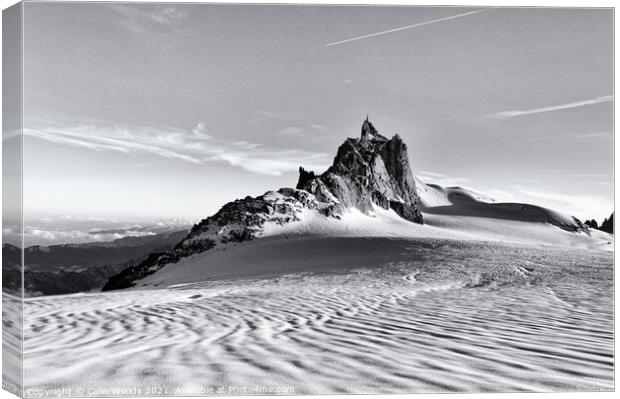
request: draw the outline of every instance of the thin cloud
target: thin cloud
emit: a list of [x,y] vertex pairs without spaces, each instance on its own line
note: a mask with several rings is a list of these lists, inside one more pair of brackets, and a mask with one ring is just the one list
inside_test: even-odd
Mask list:
[[607,96],[602,96],[591,99],[581,101],[549,106],[526,110],[517,110],[503,111],[487,115],[489,117],[499,119],[507,119],[527,115],[550,112],[581,107],[614,101],[614,95],[609,95]]
[[24,129],[24,135],[59,144],[79,147],[94,151],[108,151],[131,155],[154,155],[162,158],[181,161],[199,165],[214,162],[223,162],[240,169],[253,173],[277,176],[287,172],[295,172],[300,165],[312,169],[324,169],[329,163],[329,157],[325,154],[296,149],[283,149],[267,147],[263,145],[246,141],[238,141],[232,142],[216,138],[207,132],[206,125],[202,122],[191,130],[140,126],[108,126],[92,125],[60,126]]
[[274,119],[282,121],[286,121],[290,120],[290,116],[289,116],[285,113],[278,112],[272,111],[268,111],[256,110],[255,113],[260,115],[269,119]]
[[593,133],[592,133],[576,135],[575,138],[580,139],[607,139],[612,137],[612,133],[602,132],[595,132]]
[[263,124],[275,121],[280,122],[288,122],[297,119],[302,115],[298,112],[286,112],[263,110],[254,110],[255,116],[247,122],[249,125],[256,126],[263,125]]
[[566,169],[542,169],[544,170],[539,170],[536,172],[541,173],[563,173],[567,171]]
[[569,176],[580,177],[585,177],[598,178],[602,178],[604,177],[607,178],[612,176],[609,174],[591,174],[583,173],[580,173],[576,174],[572,174]]
[[14,138],[18,138],[21,137],[22,133],[22,129],[17,128],[6,133],[3,133],[2,137],[2,141],[4,142]]
[[428,171],[423,170],[419,172],[421,174],[419,175],[424,175],[435,178],[442,178],[447,176],[444,174]]
[[304,130],[298,127],[292,126],[288,126],[290,127],[285,127],[279,130],[277,134],[284,136],[299,136],[303,134]]
[[114,3],[109,5],[109,8],[116,13],[115,22],[131,32],[137,34],[152,31],[167,31],[174,30],[176,24],[189,16],[188,12],[182,11],[175,7],[170,5],[147,5],[143,4],[139,5],[121,4]]
[[561,141],[565,139],[564,137],[550,136],[546,137],[536,137],[525,140],[528,142],[540,142],[557,141]]
[[486,10],[476,10],[468,12],[436,19],[401,27],[391,29],[383,31],[368,34],[347,39],[331,43],[324,45],[327,47],[338,45],[354,41],[361,40],[373,37],[396,32],[417,27],[438,23],[480,13]]
[[196,137],[200,138],[207,139],[213,138],[212,137],[208,132],[207,126],[206,126],[205,122],[199,122],[196,127],[193,130],[192,128],[192,132]]

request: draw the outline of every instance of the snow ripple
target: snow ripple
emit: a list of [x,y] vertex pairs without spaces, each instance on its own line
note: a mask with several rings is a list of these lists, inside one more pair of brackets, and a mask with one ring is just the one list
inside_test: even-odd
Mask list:
[[419,260],[394,262],[345,272],[299,273],[266,279],[253,279],[183,284],[172,288],[34,298],[25,301],[25,388],[102,387],[161,387],[159,394],[173,394],[178,386],[293,386],[296,393],[366,393],[605,390],[613,390],[613,275],[611,254],[529,249],[515,259],[514,249],[439,246],[417,249],[422,255]]

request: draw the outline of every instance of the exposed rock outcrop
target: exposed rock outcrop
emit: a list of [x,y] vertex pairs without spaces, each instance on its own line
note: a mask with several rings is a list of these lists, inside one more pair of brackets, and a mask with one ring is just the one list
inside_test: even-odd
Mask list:
[[614,234],[614,213],[612,213],[609,218],[605,219],[601,225],[599,229],[610,234]]
[[599,229],[598,223],[593,219],[589,220],[587,220],[583,223],[590,228],[597,229]]
[[297,188],[312,193],[319,201],[334,203],[336,214],[354,206],[363,212],[372,212],[374,205],[393,210],[402,217],[415,223],[423,223],[417,191],[407,154],[407,146],[397,134],[391,139],[381,136],[367,118],[362,125],[360,138],[348,138],[340,147],[331,167],[322,174],[318,176],[313,172],[301,168]]
[[314,210],[320,212],[331,213],[330,209],[334,205],[318,202],[313,195],[307,192],[290,188],[282,188],[277,191],[270,191],[258,197],[246,197],[226,204],[214,215],[205,219],[193,226],[188,235],[171,250],[159,253],[154,253],[140,263],[134,265],[111,277],[105,285],[102,291],[132,287],[135,281],[143,278],[153,273],[168,264],[176,263],[181,259],[220,246],[252,240],[260,234],[267,223],[281,225],[300,220],[301,215],[304,210]]

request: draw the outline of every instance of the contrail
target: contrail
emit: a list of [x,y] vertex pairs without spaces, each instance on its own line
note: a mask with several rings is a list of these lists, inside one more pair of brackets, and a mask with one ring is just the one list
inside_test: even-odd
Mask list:
[[601,103],[614,101],[614,95],[608,95],[606,96],[602,96],[591,99],[569,103],[550,106],[526,110],[515,110],[498,112],[488,115],[488,117],[503,119],[511,118],[526,115],[542,113],[568,109],[592,105]]
[[383,31],[347,39],[340,41],[327,44],[324,46],[332,46],[354,41],[360,40],[376,36],[382,35],[399,31],[416,27],[437,23],[454,19],[476,14],[485,11],[483,8],[482,10],[478,10],[450,16],[432,20],[427,21],[415,24],[406,26]]

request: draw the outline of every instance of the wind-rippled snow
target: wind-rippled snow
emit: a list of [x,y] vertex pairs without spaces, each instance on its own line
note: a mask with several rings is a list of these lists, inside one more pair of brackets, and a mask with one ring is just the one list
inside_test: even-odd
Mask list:
[[[613,390],[613,254],[608,252],[510,246],[442,241],[414,242],[409,240],[349,238],[359,241],[360,248],[387,246],[395,260],[372,256],[372,251],[347,252],[352,259],[346,268],[316,271],[303,270],[274,277],[240,278],[184,284],[169,287],[91,294],[33,298],[24,301],[25,389],[162,387],[159,394],[175,394],[176,387],[206,387],[280,386],[293,387],[296,393],[367,393],[605,390]],[[363,260],[361,269],[354,267],[356,256]]]

